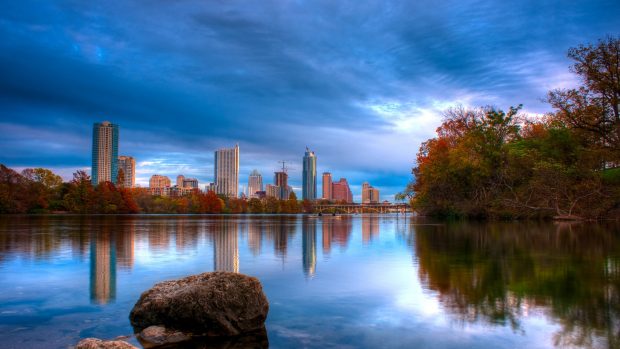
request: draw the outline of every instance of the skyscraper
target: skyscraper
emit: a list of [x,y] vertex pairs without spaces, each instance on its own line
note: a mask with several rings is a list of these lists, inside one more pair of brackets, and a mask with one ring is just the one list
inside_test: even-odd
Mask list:
[[310,200],[316,200],[316,158],[315,154],[306,147],[306,151],[303,160],[303,177],[302,198]]
[[276,187],[278,187],[279,193],[278,198],[282,200],[287,200],[289,197],[291,188],[288,185],[288,173],[283,170],[284,171],[275,172],[274,181]]
[[339,182],[334,182],[332,185],[332,197],[334,201],[343,201],[347,203],[352,203],[352,194],[349,186],[345,178],[340,178]]
[[380,199],[379,196],[379,190],[370,185],[367,181],[362,184],[362,202],[363,204],[374,203],[379,203]]
[[238,197],[239,179],[239,147],[237,143],[234,148],[225,148],[215,151],[215,160],[214,173],[216,193],[225,195],[229,197]]
[[331,173],[327,172],[324,172],[322,176],[322,198],[326,200],[332,200],[332,180]]
[[256,197],[256,192],[261,191],[263,191],[262,175],[255,169],[250,173],[248,181],[248,195],[251,199]]
[[118,146],[119,130],[118,126],[107,121],[100,123],[93,123],[92,157],[91,178],[93,186],[106,181],[116,183],[118,171]]
[[123,179],[121,185],[125,188],[131,188],[135,187],[135,158],[128,156],[119,156],[118,159],[119,175],[122,170]]

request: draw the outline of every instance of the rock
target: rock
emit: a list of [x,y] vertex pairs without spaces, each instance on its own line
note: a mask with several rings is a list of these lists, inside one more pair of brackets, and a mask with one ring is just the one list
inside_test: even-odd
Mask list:
[[144,348],[151,348],[159,346],[166,345],[183,342],[187,341],[191,339],[191,335],[186,334],[178,331],[166,329],[165,327],[159,326],[151,326],[141,331],[137,337],[140,342]]
[[130,313],[130,321],[136,333],[150,326],[162,326],[198,336],[235,336],[263,330],[269,307],[267,299],[263,292],[262,287],[258,279],[241,274],[226,272],[212,272],[190,276],[182,279],[162,282],[142,294]]
[[75,349],[138,349],[138,348],[124,341],[118,340],[105,341],[95,338],[87,338],[82,340],[76,345]]

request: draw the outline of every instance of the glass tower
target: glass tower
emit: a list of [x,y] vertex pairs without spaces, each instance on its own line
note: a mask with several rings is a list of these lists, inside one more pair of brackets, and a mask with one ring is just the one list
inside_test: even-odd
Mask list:
[[119,130],[118,125],[110,123],[108,120],[100,123],[94,123],[93,128],[92,158],[91,177],[93,185],[108,181],[116,184],[118,171],[118,146]]
[[316,200],[316,173],[317,175],[316,166],[316,158],[315,154],[306,147],[306,151],[303,160],[303,177],[302,198],[310,200]]

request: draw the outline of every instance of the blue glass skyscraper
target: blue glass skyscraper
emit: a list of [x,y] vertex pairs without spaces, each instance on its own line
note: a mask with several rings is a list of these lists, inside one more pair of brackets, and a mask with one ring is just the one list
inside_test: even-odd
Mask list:
[[107,121],[99,123],[94,123],[93,128],[92,159],[91,178],[93,186],[106,181],[116,184],[118,172],[118,148],[119,130],[118,126]]
[[306,151],[303,160],[303,176],[302,195],[303,199],[316,200],[316,176],[317,172],[316,167],[316,158],[315,154],[306,147]]

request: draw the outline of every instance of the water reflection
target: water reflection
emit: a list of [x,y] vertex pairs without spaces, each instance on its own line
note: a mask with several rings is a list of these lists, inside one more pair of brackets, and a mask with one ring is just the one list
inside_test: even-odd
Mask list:
[[211,228],[213,240],[214,270],[217,271],[225,271],[239,273],[239,261],[238,232],[239,225],[234,221],[222,219],[224,220],[217,220],[216,222]]
[[379,236],[379,221],[380,217],[375,215],[366,215],[362,217],[362,240],[364,244],[368,244]]
[[352,217],[348,216],[339,216],[335,217],[327,216],[321,219],[322,231],[322,240],[323,254],[329,255],[331,251],[332,243],[344,249],[348,244],[352,229]]
[[[358,217],[246,216],[212,217],[189,216],[71,217],[58,216],[0,218],[0,282],[7,284],[25,274],[24,279],[47,272],[74,276],[70,286],[79,289],[80,306],[91,303],[102,312],[117,306],[119,315],[125,317],[139,293],[162,279],[212,270],[250,273],[261,278],[274,297],[274,319],[287,301],[292,313],[310,320],[329,311],[343,326],[350,324],[342,314],[376,306],[388,314],[382,320],[401,313],[388,311],[395,294],[374,294],[379,285],[416,272],[413,282],[439,306],[437,317],[458,322],[464,326],[482,326],[486,332],[504,328],[522,337],[530,335],[532,318],[542,318],[554,325],[555,333],[537,333],[558,347],[620,347],[620,226],[613,224],[488,223],[459,222],[448,224],[373,215],[363,215]],[[0,331],[15,331],[7,318],[23,302],[27,309],[39,307],[35,296],[16,296],[0,293]],[[24,282],[45,298],[67,287],[52,277],[37,286],[31,281]],[[346,302],[320,303],[321,295],[330,300],[338,297],[341,286]],[[402,298],[421,296],[411,288],[397,295]],[[298,293],[298,298],[277,299],[284,293]],[[76,316],[72,323],[81,323],[87,315]],[[458,326],[441,329],[460,333]],[[333,346],[347,344],[347,338]],[[286,330],[287,322],[278,325]],[[338,283],[346,279],[350,285]],[[414,318],[416,312],[405,314]]]
[[317,230],[316,221],[313,219],[305,219],[302,224],[302,234],[303,270],[306,277],[313,277],[316,272],[316,259],[317,261],[316,252],[316,238]]
[[90,292],[92,301],[101,304],[105,304],[114,299],[116,292],[116,247],[110,232],[105,229],[102,231],[94,232],[90,244]]
[[559,224],[552,230],[547,224],[503,223],[480,224],[460,222],[441,226],[421,225],[416,227],[415,238],[415,251],[419,265],[419,278],[425,287],[438,292],[438,298],[444,308],[454,316],[464,322],[486,322],[499,325],[509,324],[516,330],[520,329],[522,320],[534,311],[541,311],[558,321],[562,329],[553,336],[555,346],[608,347],[613,348],[620,347],[620,253],[617,226],[590,224]]

